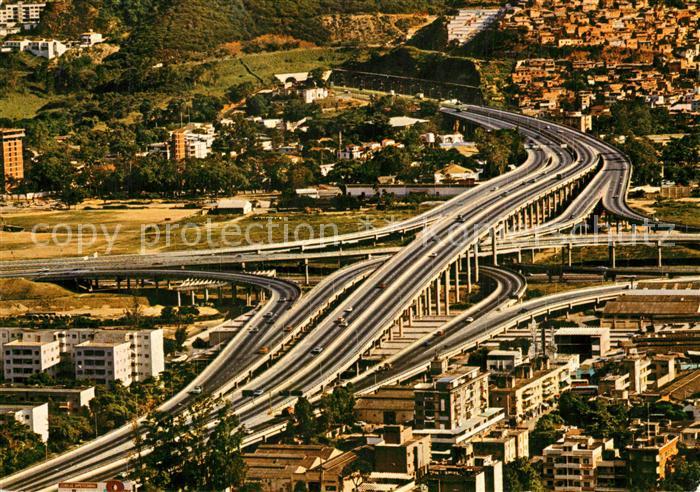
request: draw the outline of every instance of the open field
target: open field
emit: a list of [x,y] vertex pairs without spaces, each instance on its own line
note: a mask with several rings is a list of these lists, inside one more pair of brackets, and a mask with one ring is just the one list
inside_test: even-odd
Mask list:
[[156,202],[129,208],[95,210],[86,209],[54,211],[46,210],[24,210],[2,214],[4,224],[25,228],[23,232],[0,232],[0,259],[4,260],[99,255],[201,249],[287,241],[340,234],[380,227],[406,219],[426,210],[428,207],[398,209],[383,211],[373,209],[343,212],[287,212],[281,213],[260,211],[248,216],[216,215],[202,215],[201,209],[184,209],[182,203]]
[[6,96],[0,98],[0,118],[18,119],[33,118],[39,109],[51,101],[32,93],[11,93]]
[[[88,313],[92,316],[99,317],[117,317],[123,315],[124,310],[133,306],[134,299],[133,295],[103,294],[88,293],[82,294],[73,292],[54,284],[35,282],[24,279],[0,279],[0,317],[14,316],[30,312],[59,312],[69,314],[77,314]],[[137,300],[144,308],[144,315],[156,315],[160,313],[160,306],[151,306],[147,298],[138,296]]]
[[256,75],[268,83],[276,73],[304,72],[319,68],[328,68],[341,64],[349,59],[356,58],[358,51],[354,49],[334,48],[300,48],[292,50],[241,55],[237,57],[221,60],[214,66],[215,79],[211,84],[204,86],[202,91],[214,95],[223,95],[227,88],[246,81],[259,83]]
[[664,200],[658,201],[650,199],[636,199],[630,200],[630,205],[641,212],[648,214],[652,214],[661,221],[667,221],[695,227],[700,227],[700,198],[681,198],[683,199]]

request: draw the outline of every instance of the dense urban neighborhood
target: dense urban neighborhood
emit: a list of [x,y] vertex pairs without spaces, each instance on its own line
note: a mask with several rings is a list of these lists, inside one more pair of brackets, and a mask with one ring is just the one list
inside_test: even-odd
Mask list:
[[0,490],[68,492],[206,490],[345,492],[694,491],[700,484],[700,4],[691,0],[587,0],[307,2],[228,0],[49,0],[41,2],[0,0]]

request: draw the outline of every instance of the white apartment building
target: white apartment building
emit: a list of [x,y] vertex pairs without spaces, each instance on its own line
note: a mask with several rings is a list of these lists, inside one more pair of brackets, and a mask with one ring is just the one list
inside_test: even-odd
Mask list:
[[0,0],[0,24],[15,24],[20,25],[26,29],[31,28],[36,26],[40,20],[41,15],[47,4],[43,2],[21,2],[5,4]]
[[102,33],[91,32],[82,33],[79,40],[82,47],[90,47],[103,42],[104,40]]
[[36,56],[42,57],[50,60],[62,56],[68,49],[68,47],[60,41],[52,39],[31,40],[27,39],[21,40],[8,40],[3,43],[3,49],[18,52],[23,51],[28,52]]
[[78,328],[62,330],[30,330],[18,328],[0,328],[0,343],[4,375],[6,380],[14,382],[22,382],[30,375],[36,372],[52,371],[59,362],[62,354],[69,356],[75,363],[76,378],[82,380],[92,380],[106,384],[119,379],[125,386],[134,381],[141,381],[151,377],[157,377],[165,368],[162,330],[99,330]]
[[47,442],[49,435],[49,416],[48,403],[43,403],[37,406],[31,405],[0,405],[0,421],[11,418],[22,424],[28,426],[32,431],[40,436],[43,442]]
[[127,387],[133,381],[132,364],[129,341],[121,340],[100,342],[92,341],[82,343],[77,346],[74,354],[76,379],[94,381],[100,384],[110,384],[118,380]]
[[60,344],[55,340],[52,332],[44,332],[35,331],[31,332],[22,332],[20,337],[12,336],[8,332],[6,337],[0,337],[0,340],[9,339],[2,344],[3,362],[3,369],[4,379],[13,383],[23,382],[33,374],[41,372],[54,373],[60,361]]
[[448,42],[454,41],[458,43],[463,44],[472,39],[477,34],[491,25],[497,20],[501,12],[499,9],[461,9],[456,16],[451,19],[447,26],[448,36]]

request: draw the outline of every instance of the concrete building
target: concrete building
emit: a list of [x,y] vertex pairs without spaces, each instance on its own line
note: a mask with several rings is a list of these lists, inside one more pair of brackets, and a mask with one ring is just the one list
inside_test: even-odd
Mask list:
[[554,333],[554,342],[557,348],[557,352],[561,354],[579,354],[581,362],[588,359],[602,357],[608,354],[610,350],[610,337],[608,328],[575,327],[561,328]]
[[51,332],[30,331],[22,333],[21,338],[12,340],[2,344],[3,358],[3,372],[5,380],[15,383],[21,383],[33,374],[43,372],[54,374],[60,361],[60,346]]
[[[625,492],[626,488],[626,482],[624,470],[624,461],[619,459],[619,452],[614,447],[613,439],[595,439],[582,433],[580,429],[574,428],[568,430],[561,439],[543,450],[543,475],[547,489],[557,491],[582,490],[600,490]],[[616,474],[612,477],[608,476],[611,470]],[[601,466],[603,467],[602,474],[599,476]]]
[[0,25],[4,25],[8,28],[17,27],[17,30],[12,32],[17,32],[21,29],[30,29],[34,27],[39,23],[42,13],[46,6],[46,2],[21,2],[7,3],[0,2]]
[[4,401],[13,401],[31,403],[56,403],[61,410],[69,412],[77,411],[84,407],[87,407],[95,395],[95,390],[94,386],[78,388],[54,387],[28,386],[16,386],[13,385],[0,387],[0,399]]
[[25,134],[24,129],[16,129],[0,128],[0,176],[5,190],[9,190],[12,184],[20,181],[24,178],[23,141]]
[[[156,377],[165,369],[162,330],[101,330],[78,328],[62,330],[33,330],[17,328],[0,328],[0,340],[3,368],[6,381],[21,382],[35,372],[54,372],[62,354],[72,360],[75,366],[77,379],[109,382],[119,379],[126,385],[134,381],[141,381],[150,377]],[[123,361],[128,355],[128,363]]]
[[66,45],[59,41],[54,39],[40,39],[36,40],[32,39],[23,39],[21,40],[8,40],[3,43],[3,48],[11,51],[20,52],[27,52],[37,56],[51,60],[61,56],[69,49]]
[[414,434],[431,435],[433,458],[448,458],[454,445],[464,441],[504,419],[502,410],[489,407],[488,373],[480,371],[479,367],[463,366],[448,371],[435,377],[432,382],[415,385],[415,407]]
[[448,184],[452,183],[459,184],[472,185],[480,179],[481,170],[474,171],[456,164],[450,164],[434,173],[434,180],[436,184]]
[[75,362],[76,376],[77,380],[92,380],[106,385],[118,380],[127,387],[132,381],[142,381],[150,377],[157,377],[164,369],[163,334],[162,329],[152,330],[127,331],[123,330],[106,330],[95,332],[93,339],[75,346],[73,357]]
[[90,31],[81,34],[79,39],[81,47],[90,47],[103,42],[103,34]]
[[253,211],[253,207],[250,201],[242,199],[222,199],[217,202],[216,206],[211,212],[215,214],[240,214],[245,215]]
[[673,321],[692,321],[696,319],[700,308],[700,295],[681,294],[637,295],[627,294],[606,303],[601,322],[601,327],[618,328],[630,328],[645,329],[648,325],[667,323]]
[[263,491],[268,492],[291,491],[297,482],[303,482],[309,490],[316,490],[320,492],[351,492],[354,488],[352,481],[344,476],[343,469],[357,458],[353,452],[344,452],[331,447],[319,445],[301,445],[261,444],[254,453],[247,453],[243,455],[247,468],[246,480],[260,485]]
[[490,350],[487,355],[487,370],[490,374],[501,373],[507,373],[513,370],[517,366],[523,363],[523,356],[521,350]]
[[483,433],[471,441],[473,449],[475,455],[481,456],[490,455],[506,464],[510,463],[519,458],[529,459],[529,432],[527,428],[520,428],[498,427]]
[[432,464],[424,481],[430,492],[504,492],[503,483],[503,463],[489,456],[475,457],[464,463],[440,463]]
[[375,459],[374,471],[380,473],[403,474],[407,480],[415,480],[423,476],[426,472],[431,459],[431,447],[430,436],[425,435],[421,436],[414,435],[411,428],[398,425],[384,426],[383,433],[383,442],[374,445]]
[[626,448],[627,454],[627,473],[629,477],[629,488],[636,488],[653,487],[666,476],[667,466],[672,459],[678,454],[678,447],[679,437],[666,434],[659,434],[645,436],[634,439],[633,443]]
[[407,424],[413,421],[414,417],[415,401],[415,396],[414,389],[410,387],[398,386],[385,386],[374,393],[363,395],[357,399],[355,407],[358,416],[358,420],[369,424],[380,425]]
[[49,419],[48,404],[44,403],[39,405],[8,405],[0,404],[0,421],[7,419],[13,419],[20,423],[29,427],[31,431],[39,435],[43,442],[47,442],[49,435]]
[[553,406],[559,395],[571,387],[571,375],[578,366],[578,356],[566,356],[558,360],[552,361],[547,358],[539,358],[516,367],[508,374],[498,378],[496,382],[497,386],[490,389],[490,406],[504,408],[506,415],[512,422],[517,423],[539,416]]
[[598,385],[599,394],[612,398],[626,401],[629,397],[630,379],[629,373],[624,374],[610,374],[600,378]]

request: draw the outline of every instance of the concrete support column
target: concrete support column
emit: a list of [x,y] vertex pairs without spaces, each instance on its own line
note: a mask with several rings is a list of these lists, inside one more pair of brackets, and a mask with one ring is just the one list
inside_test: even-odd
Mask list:
[[662,250],[661,241],[657,241],[657,265],[660,269],[662,266]]
[[517,262],[518,264],[522,264],[522,252],[519,248],[517,251]]
[[443,315],[442,314],[441,290],[441,284],[439,276],[435,281],[436,301],[436,314],[439,316]]
[[204,291],[205,302],[208,302],[209,300],[209,289],[207,288],[205,288]]
[[496,232],[495,228],[492,228],[490,232],[491,237],[492,257],[492,262],[494,266],[498,266],[497,251],[497,247]]
[[567,249],[567,264],[570,268],[572,265],[572,245],[573,244],[569,243],[567,245],[566,251]]
[[195,292],[193,289],[191,292],[190,290],[191,304],[191,305],[195,305],[196,303]]
[[474,280],[477,284],[479,281],[479,249],[478,242],[474,242]]
[[444,300],[445,314],[449,316],[450,314],[450,293],[451,289],[450,276],[450,269],[449,267],[445,270],[444,275],[445,293]]
[[308,259],[304,259],[304,269],[305,281],[305,285],[309,285],[309,264]]
[[127,290],[131,291],[131,282],[129,277],[127,277]]
[[612,268],[616,268],[616,246],[614,242],[609,246],[609,255],[610,267]]
[[426,291],[427,297],[427,303],[426,301],[428,317],[429,316],[433,316],[432,291],[433,289],[432,282],[429,287],[428,287]]
[[398,336],[401,337],[403,336],[404,320],[403,314],[399,317],[398,322]]
[[177,291],[177,306],[180,307],[181,307],[182,303],[181,296],[181,292],[179,291]]
[[466,261],[466,264],[465,268],[467,284],[467,294],[471,294],[472,292],[472,275],[471,264],[470,258],[471,254],[468,250],[465,257]]
[[460,260],[456,261],[454,265],[455,273],[455,302],[458,303],[461,301],[460,282],[460,265],[459,261]]

